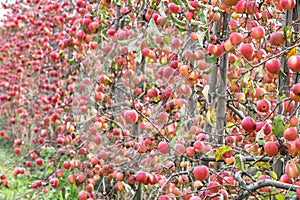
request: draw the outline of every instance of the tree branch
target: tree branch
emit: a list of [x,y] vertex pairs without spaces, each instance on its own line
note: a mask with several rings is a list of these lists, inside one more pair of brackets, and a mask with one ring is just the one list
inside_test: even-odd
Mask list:
[[286,190],[290,190],[295,191],[298,189],[300,189],[300,186],[289,184],[274,180],[270,179],[266,179],[258,181],[252,184],[246,184],[248,183],[244,181],[241,176],[243,172],[242,171],[235,173],[235,178],[244,189],[244,191],[242,191],[234,198],[237,199],[244,199],[251,193],[255,191],[260,188],[267,186],[271,186],[282,189]]

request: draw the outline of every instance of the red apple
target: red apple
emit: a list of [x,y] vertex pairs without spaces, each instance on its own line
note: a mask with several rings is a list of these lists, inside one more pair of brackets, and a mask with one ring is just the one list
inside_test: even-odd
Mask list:
[[296,116],[292,116],[289,121],[290,127],[296,127],[298,125],[299,121],[298,117]]
[[300,189],[299,187],[296,191],[296,195],[299,200],[300,198]]
[[201,151],[203,149],[203,145],[202,142],[198,141],[195,141],[193,145],[194,150],[197,152]]
[[59,54],[55,51],[54,51],[50,53],[50,59],[54,62],[55,62],[60,58]]
[[300,83],[297,83],[296,85],[295,83],[291,89],[291,92],[298,96],[300,96]]
[[288,67],[294,72],[300,72],[300,56],[298,55],[293,55],[289,57],[288,60]]
[[295,101],[291,100],[288,100],[284,102],[282,107],[282,104],[280,104],[281,108],[283,107],[286,112],[290,112],[293,111],[294,107],[295,109]]
[[257,12],[258,8],[258,6],[256,2],[257,1],[250,1],[247,3],[246,12],[248,15],[253,15]]
[[240,0],[224,0],[223,3],[223,5],[224,3],[226,7],[228,7],[236,5],[239,1]]
[[192,94],[192,90],[190,86],[188,84],[184,84],[180,86],[181,93],[185,96],[190,96]]
[[169,153],[170,149],[170,148],[167,142],[161,141],[158,145],[158,149],[162,154],[166,154]]
[[128,110],[124,112],[124,117],[126,124],[135,124],[138,120],[138,112],[137,114],[136,110]]
[[91,23],[88,25],[89,30],[92,31],[96,30],[99,26],[99,22],[95,21]]
[[148,178],[149,178],[147,173],[143,171],[141,171],[137,173],[136,176],[136,180],[141,183],[144,184],[146,184],[148,182]]
[[247,132],[252,132],[256,130],[256,124],[253,118],[249,116],[248,116],[244,118],[241,123],[242,128]]
[[86,180],[86,176],[82,173],[80,173],[76,178],[79,183],[81,183],[85,181]]
[[181,43],[182,43],[180,39],[178,38],[174,38],[171,42],[171,46],[176,49],[179,49],[181,47]]
[[286,140],[290,141],[294,141],[295,140],[299,137],[297,128],[295,127],[290,127],[288,128],[284,131],[283,136]]
[[264,134],[267,135],[271,134],[272,132],[272,126],[266,121],[261,121],[263,122],[258,122],[256,128],[256,132],[262,131],[261,130],[263,127],[264,129]]
[[86,185],[86,190],[89,192],[93,192],[94,190],[94,185],[90,183]]
[[175,150],[174,155],[179,157],[185,153],[186,151],[185,147],[183,146],[185,145],[183,145],[179,143],[180,144],[176,144],[175,146]]
[[41,158],[37,158],[36,160],[36,164],[40,166],[44,163],[44,160]]
[[117,182],[114,187],[115,190],[118,191],[123,191],[125,188],[124,182],[122,181],[117,181]]
[[187,156],[192,157],[195,155],[195,151],[193,147],[188,147],[187,146],[186,151]]
[[[296,102],[300,102],[300,93],[298,93],[298,95],[292,92],[290,92],[290,98]],[[292,88],[293,90],[293,87]]]
[[289,184],[293,184],[293,182],[292,178],[290,178],[287,174],[283,174],[280,178],[280,180],[278,181]]
[[88,197],[88,193],[85,191],[80,191],[78,194],[78,200],[86,200]]
[[279,147],[277,142],[273,142],[269,141],[265,143],[264,148],[265,153],[269,156],[274,156],[278,154],[278,147]]
[[72,175],[69,175],[67,179],[68,183],[71,183],[72,184],[76,182],[76,178],[74,174],[70,174]]
[[158,200],[171,200],[171,198],[167,195],[160,195],[158,198]]
[[30,161],[26,161],[25,164],[27,167],[31,167],[32,166],[32,162]]
[[258,26],[253,28],[252,29],[251,35],[253,39],[255,39],[259,40],[265,37],[265,30],[262,26]]
[[251,44],[247,43],[243,43],[245,44],[241,44],[239,49],[242,55],[248,60],[252,60],[254,51],[254,48],[252,44],[250,43]]
[[298,178],[299,174],[298,168],[297,168],[296,164],[292,163],[288,163],[285,167],[285,173],[289,176],[287,177],[294,178]]
[[270,109],[271,105],[269,101],[267,100],[260,100],[258,101],[257,102],[257,110],[260,112],[268,112]]
[[279,59],[278,58],[274,58],[270,60],[268,60],[265,64],[265,68],[266,66],[267,71],[273,74],[275,74],[279,72],[281,68],[281,64]]
[[175,14],[179,13],[181,11],[181,7],[180,6],[173,3],[170,3],[169,6],[168,5],[170,11]]
[[213,181],[212,181],[208,183],[207,188],[212,193],[216,193],[220,190],[220,186],[219,182]]
[[198,180],[202,181],[207,179],[209,175],[209,169],[204,165],[200,165],[202,166],[196,166],[193,170],[193,174],[196,180]]
[[56,175],[57,177],[61,177],[63,174],[63,170],[61,169],[57,169],[56,171]]
[[295,7],[296,3],[296,1],[294,0],[280,0],[280,7],[281,5],[282,9],[287,10],[291,10]]
[[94,41],[89,43],[89,48],[92,49],[96,49],[98,47],[98,43]]
[[234,32],[230,34],[230,40],[233,46],[234,44],[234,46],[240,44],[242,42],[243,38],[243,34],[235,32]]
[[158,178],[156,174],[153,173],[148,176],[149,183],[153,185],[158,183]]
[[170,64],[170,67],[174,68],[172,69],[177,69],[178,67],[178,60],[172,60]]
[[152,88],[147,91],[147,95],[146,96],[150,98],[154,98],[158,96],[159,92],[160,91],[156,88]]
[[245,13],[247,6],[247,2],[244,0],[240,0],[234,7],[236,13],[240,13],[241,14]]
[[79,40],[83,40],[85,36],[85,34],[83,30],[79,30],[76,34],[77,39]]
[[20,147],[16,147],[15,149],[14,147],[14,153],[16,154],[20,154],[21,152],[21,148]]
[[285,38],[283,32],[279,31],[275,32],[270,35],[270,43],[273,45],[279,46],[283,44],[284,44],[285,40]]
[[65,169],[70,169],[71,167],[71,165],[69,161],[64,161],[63,166]]
[[50,185],[53,187],[57,187],[59,184],[59,179],[57,178],[51,178],[50,181]]
[[255,55],[256,57],[259,61],[265,59],[266,57],[266,51],[263,49],[259,49],[256,53]]

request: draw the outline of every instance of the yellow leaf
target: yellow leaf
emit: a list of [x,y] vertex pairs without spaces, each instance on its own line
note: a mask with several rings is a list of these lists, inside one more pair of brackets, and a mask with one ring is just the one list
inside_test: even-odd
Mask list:
[[207,85],[205,85],[202,91],[204,98],[208,99],[209,86]]
[[229,146],[225,146],[227,145],[223,146],[221,146],[218,150],[217,148],[216,155],[216,161],[219,161],[224,153],[228,152],[229,151],[233,149]]
[[226,127],[226,131],[229,132],[230,132],[230,128],[236,124],[232,122],[227,122]]
[[259,161],[261,162],[258,162],[254,165],[257,167],[262,168],[266,168],[270,167],[270,164],[267,162]]
[[211,119],[208,111],[206,115],[206,120],[209,125],[212,125]]
[[291,49],[286,53],[286,57],[289,58],[291,56],[298,54],[298,51],[296,47],[295,47]]
[[213,104],[208,110],[207,114],[206,115],[206,119],[209,124],[211,125],[213,124],[211,123],[216,121],[215,110],[215,108]]

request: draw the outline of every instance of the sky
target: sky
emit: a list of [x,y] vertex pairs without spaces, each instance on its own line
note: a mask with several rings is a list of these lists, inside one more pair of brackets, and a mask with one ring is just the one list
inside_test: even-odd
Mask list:
[[0,18],[2,18],[5,13],[6,12],[8,12],[2,8],[2,3],[5,2],[10,2],[13,0],[0,0]]

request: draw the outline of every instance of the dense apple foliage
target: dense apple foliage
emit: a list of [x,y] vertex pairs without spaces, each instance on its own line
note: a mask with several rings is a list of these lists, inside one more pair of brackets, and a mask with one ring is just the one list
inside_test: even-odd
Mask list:
[[188,199],[250,199],[300,197],[300,156],[299,119],[300,85],[299,81],[300,57],[298,50],[300,43],[300,4],[295,0],[108,0],[53,0],[16,0],[15,4],[3,3],[2,7],[8,12],[2,19],[0,34],[0,138],[11,144],[12,150],[20,160],[6,171],[0,171],[1,187],[10,187],[10,177],[16,179],[25,175],[31,184],[20,198],[35,199]]

